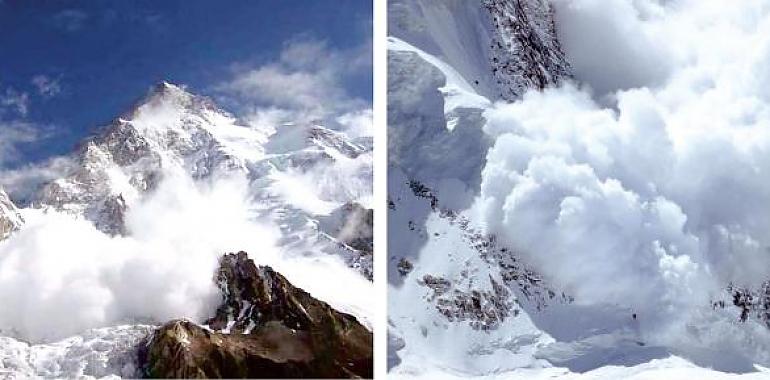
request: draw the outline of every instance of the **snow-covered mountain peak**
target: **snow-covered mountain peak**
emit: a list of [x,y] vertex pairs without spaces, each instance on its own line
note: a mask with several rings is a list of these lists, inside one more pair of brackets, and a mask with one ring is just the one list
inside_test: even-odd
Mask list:
[[230,124],[237,124],[233,116],[219,107],[209,98],[193,94],[182,87],[165,82],[161,82],[153,87],[149,92],[113,123],[110,127],[121,127],[127,125],[139,132],[148,136],[172,133],[179,134],[189,134],[198,129],[211,130],[230,128]]
[[186,86],[176,85],[167,81],[161,81],[153,86],[147,93],[137,104],[148,103],[154,100],[165,99],[174,99],[182,101],[188,101],[194,98],[204,98],[188,91]]
[[100,230],[111,235],[131,235],[130,226],[126,226],[126,215],[163,181],[170,173],[190,176],[194,181],[213,180],[239,173],[249,180],[254,202],[262,213],[271,215],[289,238],[285,239],[287,245],[296,237],[304,245],[287,249],[331,252],[342,255],[350,264],[366,274],[371,274],[371,254],[350,246],[334,234],[334,227],[325,232],[318,228],[317,217],[326,215],[350,202],[369,203],[368,196],[371,192],[372,173],[371,160],[372,144],[371,137],[351,138],[343,132],[334,130],[312,123],[295,123],[257,128],[241,122],[208,98],[190,93],[185,88],[162,82],[123,114],[83,143],[70,155],[71,167],[59,178],[44,185],[31,202],[36,207],[57,209],[91,221]]
[[238,171],[247,172],[247,165],[263,158],[266,134],[239,123],[235,117],[220,108],[210,99],[193,94],[178,86],[165,82],[157,85],[144,97],[94,136],[84,141],[71,157],[74,164],[64,176],[44,186],[32,202],[39,205],[82,215],[91,220],[103,231],[113,234],[124,234],[123,212],[144,193],[155,188],[165,171],[174,170],[188,174],[195,178],[207,178],[218,172]]

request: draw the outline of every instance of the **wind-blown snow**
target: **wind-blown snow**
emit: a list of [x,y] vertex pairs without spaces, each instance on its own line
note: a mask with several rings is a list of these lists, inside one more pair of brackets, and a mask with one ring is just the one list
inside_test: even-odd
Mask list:
[[[770,26],[770,9],[752,1],[727,7],[711,2],[678,2],[656,7],[654,15],[635,9],[632,3],[610,2],[626,10],[607,9],[590,0],[556,6],[558,17],[609,19],[629,11],[635,22],[655,32],[654,41],[665,41],[664,48],[678,51],[687,60],[668,59],[672,74],[663,85],[651,77],[636,84],[639,88],[616,91],[609,109],[593,100],[590,92],[569,85],[539,93],[532,92],[515,104],[498,104],[483,114],[488,121],[484,131],[496,138],[483,173],[481,200],[485,208],[488,226],[584,302],[614,301],[649,315],[682,314],[690,308],[705,304],[730,281],[755,285],[767,279],[770,214],[764,211],[770,203],[770,190],[763,175],[770,170],[770,139],[767,134],[769,108],[762,88],[755,86],[767,68],[766,49],[756,47],[770,44],[765,32]],[[636,61],[633,66],[597,52],[592,61],[638,72],[651,66]],[[595,76],[577,71],[578,78],[597,88]],[[567,40],[565,48],[585,52],[585,45]],[[644,46],[645,41],[619,36],[630,45]],[[757,53],[738,53],[737,45]],[[569,34],[573,25],[568,22],[563,34]],[[603,78],[628,77],[609,73]],[[684,33],[698,27],[698,33]],[[579,27],[582,33],[595,33]]]
[[25,226],[0,246],[0,301],[6,306],[0,316],[0,327],[5,331],[34,342],[49,341],[78,333],[86,329],[134,321],[162,321],[177,317],[188,317],[199,321],[218,305],[219,297],[211,278],[220,253],[233,250],[247,238],[255,245],[258,240],[265,256],[275,252],[270,243],[276,240],[268,228],[249,222],[243,186],[220,184],[208,189],[202,189],[180,179],[164,182],[158,195],[128,212],[128,227],[132,232],[131,237],[110,237],[96,230],[90,222],[64,214],[24,208]]
[[[212,279],[218,258],[225,252],[246,250],[257,263],[272,266],[295,284],[334,306],[358,316],[365,322],[371,319],[373,284],[347,267],[337,256],[321,255],[317,257],[287,256],[275,245],[280,233],[270,220],[258,215],[258,205],[253,203],[247,181],[242,178],[223,179],[208,183],[193,182],[185,176],[170,176],[160,186],[154,195],[132,207],[127,214],[127,226],[130,233],[127,237],[110,237],[100,232],[88,221],[58,212],[29,209],[22,210],[26,223],[22,229],[0,244],[0,301],[6,306],[0,316],[0,325],[3,331],[33,342],[50,342],[91,328],[138,321],[155,323],[182,317],[200,321],[208,317],[220,302],[220,296]],[[323,280],[330,275],[335,281]]]

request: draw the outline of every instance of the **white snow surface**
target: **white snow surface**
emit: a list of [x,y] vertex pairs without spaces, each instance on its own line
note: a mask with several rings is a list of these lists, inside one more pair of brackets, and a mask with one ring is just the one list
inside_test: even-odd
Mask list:
[[113,378],[135,378],[141,376],[136,364],[136,354],[135,347],[156,327],[148,325],[123,325],[86,331],[82,334],[51,343],[39,344],[31,344],[8,337],[0,337],[0,377],[7,379],[52,378],[73,378],[90,379]]

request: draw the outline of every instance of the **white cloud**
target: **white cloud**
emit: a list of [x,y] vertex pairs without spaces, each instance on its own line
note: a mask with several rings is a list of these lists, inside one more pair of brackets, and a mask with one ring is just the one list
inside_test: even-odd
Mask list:
[[256,101],[281,107],[305,109],[319,109],[329,106],[333,106],[335,102],[343,98],[344,93],[336,84],[333,77],[329,72],[321,71],[317,72],[291,71],[277,65],[268,65],[242,74],[229,83],[227,89],[244,98],[251,99]]
[[20,158],[18,147],[21,144],[27,144],[37,141],[45,136],[41,129],[33,124],[17,120],[7,121],[0,120],[0,169],[5,164],[12,162]]
[[578,79],[587,83],[600,95],[624,89],[660,84],[666,77],[672,67],[670,45],[661,42],[660,19],[664,11],[653,1],[603,0],[553,0],[559,39]]
[[336,122],[343,126],[343,131],[349,136],[353,138],[362,137],[373,137],[373,110],[371,108],[367,109],[359,110],[346,113],[336,118]]
[[68,9],[59,12],[54,15],[52,20],[55,26],[69,32],[73,32],[81,30],[89,16],[83,11],[75,9]]
[[48,97],[52,97],[60,93],[61,89],[60,84],[58,79],[53,78],[43,75],[38,75],[32,78],[31,83],[37,88],[38,92],[41,96]]
[[6,89],[4,94],[0,94],[0,105],[8,109],[12,109],[17,113],[22,116],[26,116],[28,112],[29,106],[29,95],[25,92],[19,92],[14,89],[10,87]]
[[194,183],[186,177],[167,176],[156,193],[130,210],[126,218],[131,237],[109,237],[96,230],[90,222],[60,213],[28,209],[23,210],[26,223],[20,231],[0,244],[0,300],[5,306],[0,316],[0,329],[14,331],[23,338],[37,342],[54,340],[81,332],[85,329],[134,321],[149,321],[162,322],[172,318],[185,317],[202,320],[215,310],[220,296],[212,280],[218,257],[227,252],[247,249],[258,263],[276,264],[277,250],[273,245],[276,233],[270,226],[254,221],[246,180],[235,178],[209,183]]
[[371,62],[371,44],[367,43],[348,51],[331,50],[324,41],[306,40],[294,40],[286,44],[278,60],[258,67],[241,67],[231,80],[217,86],[218,90],[255,114],[271,108],[289,111],[294,121],[303,121],[308,122],[326,120],[347,112],[353,112],[370,107],[367,101],[353,97],[346,90],[346,82],[352,74],[364,70],[370,70]]
[[[63,177],[72,167],[73,163],[72,159],[66,156],[52,158],[39,163],[24,165],[20,167],[12,169],[3,169],[2,152],[0,152],[0,186],[16,200],[30,200],[41,185],[47,183],[55,179]],[[15,161],[14,155],[10,155],[6,157],[6,162],[11,162]]]

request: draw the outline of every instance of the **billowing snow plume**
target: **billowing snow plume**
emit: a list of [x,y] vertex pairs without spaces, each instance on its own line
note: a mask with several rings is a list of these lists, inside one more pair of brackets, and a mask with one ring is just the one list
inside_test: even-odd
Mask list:
[[[129,209],[126,216],[128,236],[112,237],[98,230],[87,220],[51,210],[23,209],[26,225],[0,244],[0,301],[4,306],[0,319],[0,328],[4,333],[35,342],[49,342],[93,328],[126,323],[157,323],[183,316],[200,322],[211,315],[220,301],[220,295],[213,281],[217,260],[223,253],[248,248],[255,262],[273,266],[301,286],[338,308],[362,317],[368,324],[371,283],[350,269],[336,256],[322,254],[316,258],[287,255],[276,246],[280,233],[277,226],[259,214],[246,180],[238,176],[214,181],[195,182],[183,175],[167,175],[154,194]],[[323,280],[328,276],[338,280]]]
[[528,94],[514,104],[498,104],[487,110],[485,131],[496,139],[482,174],[481,205],[489,228],[584,304],[615,303],[632,309],[654,321],[648,327],[664,328],[674,315],[685,315],[708,304],[729,281],[754,286],[769,277],[770,188],[767,177],[770,170],[770,110],[767,69],[770,59],[770,3],[757,0],[728,4],[716,1],[555,1],[557,29],[580,86],[568,85]]
[[0,319],[0,327],[6,332],[33,341],[48,341],[68,336],[92,328],[137,321],[154,322],[182,316],[200,320],[217,307],[219,296],[212,280],[218,257],[224,252],[248,245],[261,247],[258,258],[269,260],[275,255],[274,232],[250,221],[245,181],[219,182],[215,185],[196,185],[182,177],[168,180],[161,185],[157,194],[129,211],[127,219],[131,237],[111,237],[99,231],[88,221],[53,211],[48,212],[32,209],[23,210],[26,221],[25,227],[0,244],[0,301],[4,306]]

